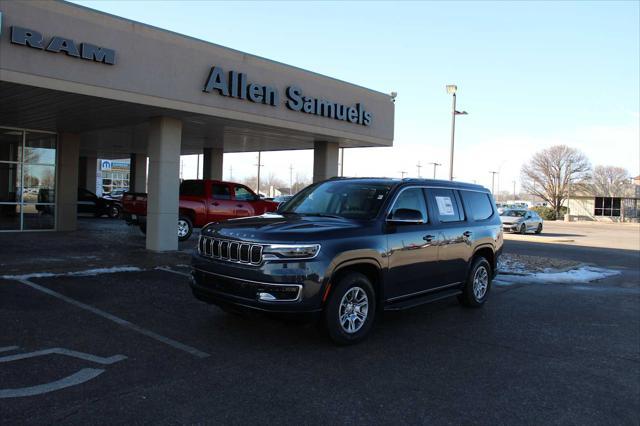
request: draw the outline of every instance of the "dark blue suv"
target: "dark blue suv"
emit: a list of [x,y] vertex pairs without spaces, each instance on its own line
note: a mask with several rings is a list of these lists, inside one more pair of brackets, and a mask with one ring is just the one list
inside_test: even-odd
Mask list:
[[377,311],[398,310],[456,295],[464,306],[481,307],[488,298],[503,242],[501,222],[490,191],[481,186],[450,181],[376,178],[337,178],[310,185],[280,207],[277,212],[255,217],[235,219],[210,224],[203,228],[192,261],[192,291],[198,299],[229,309],[248,309],[288,315],[311,314],[321,318],[331,338],[342,344],[353,343],[363,339],[371,330]]

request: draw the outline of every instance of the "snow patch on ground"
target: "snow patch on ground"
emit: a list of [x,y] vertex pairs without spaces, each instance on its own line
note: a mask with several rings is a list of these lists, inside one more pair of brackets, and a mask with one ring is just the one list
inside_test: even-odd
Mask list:
[[86,270],[61,273],[51,273],[47,272],[18,275],[6,275],[0,276],[1,279],[16,280],[26,280],[34,278],[44,278],[66,276],[95,276],[104,274],[108,274],[126,272],[138,272],[143,270],[141,268],[130,266],[115,266],[117,267],[99,268]]
[[542,272],[514,275],[509,275],[499,274],[495,281],[499,285],[506,285],[518,283],[560,283],[565,284],[582,283],[595,281],[620,274],[620,271],[590,266],[583,266],[578,268],[559,272],[554,272],[549,270]]

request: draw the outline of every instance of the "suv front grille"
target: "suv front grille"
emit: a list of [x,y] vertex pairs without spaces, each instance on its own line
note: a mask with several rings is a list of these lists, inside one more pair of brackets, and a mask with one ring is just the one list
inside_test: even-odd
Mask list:
[[214,259],[245,264],[258,265],[262,263],[262,255],[263,245],[237,241],[233,241],[204,236],[200,236],[198,247],[198,251],[200,255]]

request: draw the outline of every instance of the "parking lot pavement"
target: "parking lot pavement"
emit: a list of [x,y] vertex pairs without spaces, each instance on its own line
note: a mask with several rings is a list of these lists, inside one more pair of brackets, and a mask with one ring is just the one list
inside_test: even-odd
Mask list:
[[539,234],[530,233],[523,235],[515,233],[505,233],[505,240],[543,243],[564,244],[572,246],[604,248],[624,250],[640,250],[640,224],[634,223],[578,222],[545,221],[543,232]]
[[[163,269],[82,277],[35,278],[28,281],[43,289],[65,297],[68,301],[13,280],[0,281],[0,321],[5,324],[1,347],[18,347],[0,354],[0,382],[3,389],[16,389],[54,382],[87,368],[105,370],[99,376],[80,384],[36,396],[0,399],[1,420],[7,424],[26,423],[254,422],[285,423],[394,423],[398,421],[446,423],[629,423],[637,422],[639,390],[638,289],[622,292],[615,281],[597,284],[606,293],[559,285],[494,287],[491,301],[482,310],[464,310],[453,299],[398,314],[387,314],[369,341],[355,347],[335,348],[314,325],[293,324],[265,318],[246,318],[228,314],[192,299],[184,276]],[[49,348],[62,348],[102,357],[120,355],[127,358],[107,366],[59,354],[2,363],[7,354],[26,353]],[[202,358],[153,336],[185,345],[209,356]],[[131,327],[77,306],[72,300],[135,326]]]
[[[123,260],[139,271],[70,275],[56,265],[54,276],[0,279],[0,407],[0,422],[7,424],[72,423],[296,423],[524,423],[636,424],[640,414],[640,279],[637,250],[608,249],[508,240],[504,252],[573,257],[584,263],[595,259],[603,266],[620,268],[621,274],[595,283],[573,284],[496,284],[489,302],[480,310],[462,309],[454,298],[408,311],[385,314],[370,339],[354,347],[335,347],[316,325],[226,314],[191,297],[186,278],[189,243],[181,253],[154,255],[143,254],[144,238],[134,235],[118,249],[123,230],[106,222],[85,222],[86,236],[46,237],[59,258],[80,255],[94,244],[92,253],[113,267]],[[11,255],[9,261],[15,270],[34,273],[40,264],[50,268],[55,262],[20,264]],[[69,267],[77,272],[83,262],[69,261]],[[98,259],[86,267],[104,266]],[[105,241],[95,240],[106,228]]]

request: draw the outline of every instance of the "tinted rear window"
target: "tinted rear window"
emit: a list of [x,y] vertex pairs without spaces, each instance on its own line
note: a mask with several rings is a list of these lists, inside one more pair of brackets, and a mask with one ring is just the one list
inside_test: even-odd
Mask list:
[[447,189],[429,189],[436,204],[435,208],[438,215],[439,220],[444,223],[451,222],[455,222],[463,220],[463,215],[459,212],[457,201],[453,190]]
[[229,186],[224,184],[212,184],[211,189],[212,198],[217,199],[223,199],[227,200],[231,199],[230,190],[229,191]]
[[493,212],[492,202],[488,194],[482,192],[466,191],[462,190],[460,193],[466,209],[470,210],[473,220],[485,220],[492,216]]
[[180,186],[180,194],[187,196],[204,196],[204,181],[190,180],[192,181],[183,181]]

